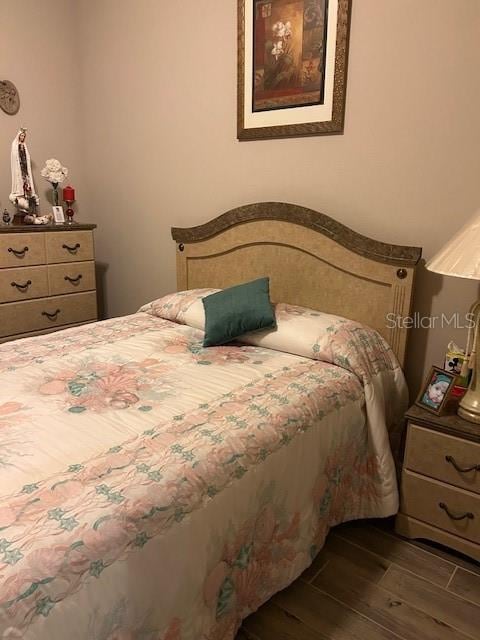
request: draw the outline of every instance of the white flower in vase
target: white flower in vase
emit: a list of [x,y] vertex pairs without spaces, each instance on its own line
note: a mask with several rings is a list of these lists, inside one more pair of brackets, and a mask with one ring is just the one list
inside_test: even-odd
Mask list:
[[52,158],[46,161],[45,167],[41,170],[41,174],[46,180],[52,184],[53,190],[54,202],[55,206],[58,206],[58,185],[64,182],[64,181],[68,175],[68,169],[61,164],[57,159]]

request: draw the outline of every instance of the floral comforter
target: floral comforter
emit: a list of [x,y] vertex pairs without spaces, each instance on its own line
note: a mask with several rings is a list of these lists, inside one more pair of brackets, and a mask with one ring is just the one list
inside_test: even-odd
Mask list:
[[[395,475],[386,435],[385,406],[392,415],[403,411],[406,391],[401,373],[388,347],[371,331],[332,317],[307,356],[255,345],[201,348],[202,330],[170,320],[163,303],[146,307],[138,314],[0,346],[0,637],[30,640],[205,640],[232,640],[242,619],[294,579],[310,564],[331,526],[349,519],[391,515],[398,508]],[[287,306],[277,311],[288,320],[303,314]],[[352,356],[352,349],[365,351],[361,360]]]

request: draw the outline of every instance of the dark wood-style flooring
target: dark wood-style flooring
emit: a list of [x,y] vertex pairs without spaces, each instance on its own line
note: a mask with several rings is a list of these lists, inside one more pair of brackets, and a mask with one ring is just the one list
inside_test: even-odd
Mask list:
[[480,640],[480,565],[436,547],[407,541],[398,537],[387,527],[373,523],[358,522],[337,527],[331,531],[325,546],[311,567],[292,585],[278,594],[245,621],[235,640]]

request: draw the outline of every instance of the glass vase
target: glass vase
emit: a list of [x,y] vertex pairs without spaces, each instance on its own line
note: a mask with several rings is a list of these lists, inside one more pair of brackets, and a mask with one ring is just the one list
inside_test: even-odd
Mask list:
[[53,202],[54,206],[58,206],[59,204],[58,185],[58,183],[50,183],[52,184],[53,194]]

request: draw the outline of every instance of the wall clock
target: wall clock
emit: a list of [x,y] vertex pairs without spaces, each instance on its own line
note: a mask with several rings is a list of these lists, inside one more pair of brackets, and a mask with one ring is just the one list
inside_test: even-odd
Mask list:
[[3,111],[9,115],[13,115],[17,113],[19,109],[20,105],[19,93],[17,89],[13,83],[7,80],[3,80],[5,81],[0,81],[0,107]]

